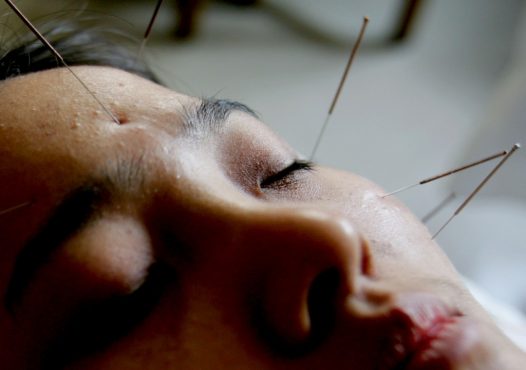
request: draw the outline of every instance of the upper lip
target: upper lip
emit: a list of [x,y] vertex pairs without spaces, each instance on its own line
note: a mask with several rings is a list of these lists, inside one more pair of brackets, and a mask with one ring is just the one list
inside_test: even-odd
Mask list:
[[387,318],[391,328],[385,350],[385,356],[382,355],[383,361],[378,368],[384,370],[405,369],[411,360],[414,354],[427,348],[430,343],[433,339],[437,338],[444,326],[456,318],[462,316],[460,312],[450,307],[436,297],[426,294],[410,294],[399,297],[395,303],[393,308],[387,313]]

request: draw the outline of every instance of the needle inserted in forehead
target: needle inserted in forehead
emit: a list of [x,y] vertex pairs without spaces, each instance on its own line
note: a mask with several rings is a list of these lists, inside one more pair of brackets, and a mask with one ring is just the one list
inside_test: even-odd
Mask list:
[[68,65],[60,54],[51,44],[37,29],[29,20],[16,6],[11,0],[5,0],[5,1],[17,15],[21,20],[31,31],[50,51],[63,65],[74,77],[83,87],[96,101],[115,123],[120,124],[119,120],[112,113],[89,88]]
[[449,195],[423,217],[422,217],[421,221],[425,224],[456,197],[456,194],[452,191]]
[[473,198],[481,189],[488,181],[498,170],[510,157],[515,151],[521,147],[520,143],[515,143],[505,157],[501,159],[501,160],[485,178],[481,182],[475,189],[464,201],[455,211],[442,227],[432,236],[432,239],[435,239],[438,234],[449,224],[452,219],[460,213]]
[[368,17],[364,17],[361,29],[358,37],[353,47],[343,74],[338,86],[337,90],[334,96],[327,115],[316,141],[310,156],[311,161],[313,159],[323,136],[330,119],[338,100],[349,72],[351,66],[357,52],[361,44],[369,19]]
[[157,18],[158,13],[163,2],[163,0],[158,0],[153,14],[151,18],[148,26],[145,32],[142,43],[141,44],[139,52],[139,57],[142,57],[146,44],[148,40],[154,24]]
[[414,187],[416,186],[425,184],[453,174],[478,165],[506,155],[509,152],[503,151],[471,163],[462,166],[439,174],[422,180],[416,183],[406,186],[384,195],[381,197],[384,198],[396,194]]
[[2,216],[9,213],[17,210],[28,206],[33,202],[29,201],[28,201],[23,203],[0,211],[0,216]]

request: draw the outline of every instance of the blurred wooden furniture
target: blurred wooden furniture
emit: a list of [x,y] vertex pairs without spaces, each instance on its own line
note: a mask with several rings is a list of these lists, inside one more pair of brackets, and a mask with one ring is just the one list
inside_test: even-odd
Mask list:
[[[205,0],[175,0],[176,14],[176,25],[175,36],[179,38],[185,38],[191,36],[198,26],[198,20],[199,14],[207,1]],[[251,6],[256,4],[259,0],[220,0],[223,2],[238,6]]]
[[[197,30],[199,19],[199,14],[209,0],[175,0],[176,16],[176,25],[175,36],[179,38],[185,38],[190,36]],[[389,40],[395,42],[399,42],[405,40],[410,34],[413,29],[417,17],[425,0],[404,0],[402,8],[394,32],[390,35]],[[214,0],[238,6],[251,6],[256,5],[261,1],[257,0]]]

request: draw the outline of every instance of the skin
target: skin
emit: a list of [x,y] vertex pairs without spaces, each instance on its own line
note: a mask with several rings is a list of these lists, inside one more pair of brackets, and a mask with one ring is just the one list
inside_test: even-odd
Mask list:
[[[394,197],[382,198],[383,190],[357,175],[317,166],[312,171],[297,170],[284,179],[261,188],[260,182],[289,166],[300,156],[257,119],[241,111],[232,112],[219,129],[184,130],[183,112],[199,104],[199,100],[167,89],[122,71],[101,67],[75,67],[77,73],[124,124],[116,125],[66,70],[58,69],[10,79],[0,84],[0,210],[30,200],[31,204],[1,217],[0,290],[4,297],[18,254],[52,215],[57,204],[80,185],[108,176],[113,177],[109,200],[98,208],[98,215],[68,237],[36,272],[12,314],[2,307],[0,314],[0,362],[5,369],[41,368],[50,344],[56,341],[60,329],[76,309],[90,302],[104,302],[109,297],[134,294],[148,279],[151,264],[161,264],[168,271],[158,299],[142,320],[131,326],[128,331],[103,347],[73,359],[64,366],[69,369],[377,369],[393,369],[397,363],[392,337],[401,324],[411,328],[427,326],[411,310],[436,310],[447,320],[432,344],[439,359],[432,369],[519,369],[525,356],[501,334],[466,290],[457,272],[423,225]],[[129,162],[134,171],[114,170]],[[414,364],[406,368],[424,369]]]

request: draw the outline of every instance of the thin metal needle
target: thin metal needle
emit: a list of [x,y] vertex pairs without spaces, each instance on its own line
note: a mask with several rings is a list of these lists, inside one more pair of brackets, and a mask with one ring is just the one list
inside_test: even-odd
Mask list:
[[112,113],[89,88],[68,65],[60,54],[51,44],[36,28],[29,20],[16,6],[11,0],[4,0],[18,16],[21,20],[32,32],[51,52],[63,65],[75,78],[97,102],[102,108],[110,117],[115,123],[120,124],[120,121]]
[[22,208],[29,206],[29,205],[33,203],[30,201],[28,201],[23,203],[0,211],[0,216],[2,216],[9,213],[19,209]]
[[383,195],[382,198],[396,194],[409,189],[416,186],[425,184],[439,179],[450,175],[481,164],[506,155],[509,151],[503,151],[471,163],[462,166],[439,174],[422,180],[416,183],[406,186],[405,186],[387,194]]
[[142,57],[146,44],[148,40],[154,24],[157,18],[158,14],[158,13],[163,2],[163,0],[158,0],[158,1],[153,14],[151,18],[148,26],[145,32],[142,43],[141,44],[139,52],[139,57]]
[[354,59],[361,44],[369,19],[370,18],[364,16],[362,26],[360,32],[351,52],[350,56],[348,61],[336,92],[334,96],[327,115],[316,141],[310,156],[310,160],[313,159],[323,136],[329,121],[332,114],[336,105],[340,95]]
[[425,224],[456,197],[456,193],[452,192],[436,206],[423,217],[422,217],[421,221]]
[[515,151],[521,147],[520,143],[515,143],[505,157],[501,159],[501,160],[485,178],[481,182],[475,189],[464,201],[455,211],[442,227],[432,236],[432,240],[435,239],[438,234],[449,224],[451,220],[461,212],[473,198],[481,189],[488,181],[498,170],[510,157]]

